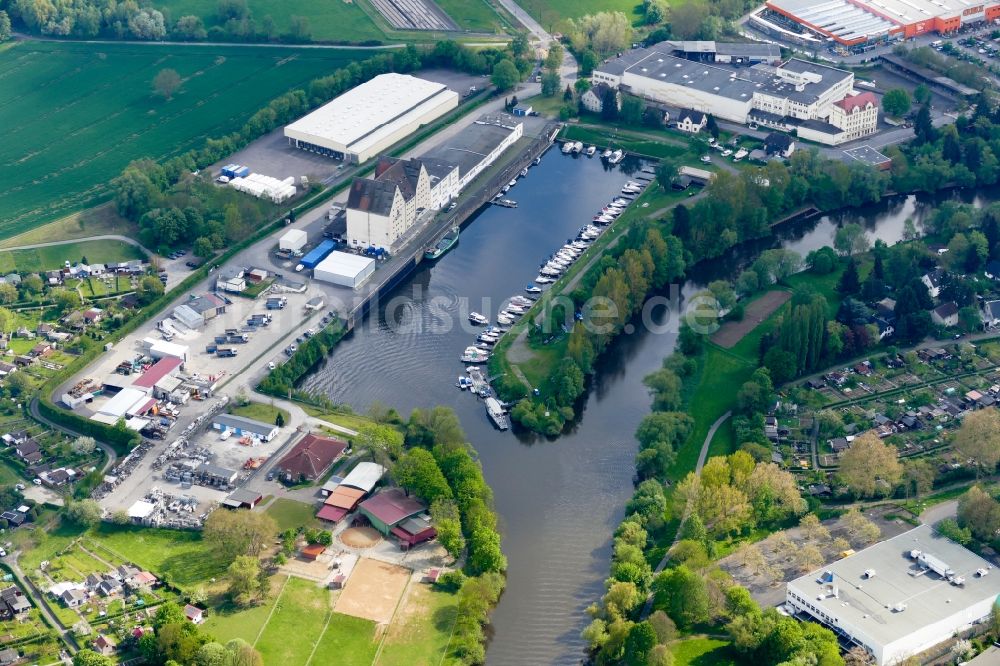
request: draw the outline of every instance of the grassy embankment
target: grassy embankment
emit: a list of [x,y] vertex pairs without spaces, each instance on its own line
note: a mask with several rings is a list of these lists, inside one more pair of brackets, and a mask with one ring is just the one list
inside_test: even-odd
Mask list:
[[[193,46],[180,49],[149,44],[71,44],[31,41],[0,50],[0,125],[6,130],[0,152],[0,238],[14,236],[108,199],[110,192],[109,184],[131,160],[146,157],[163,160],[201,144],[205,136],[221,136],[238,127],[270,100],[350,62],[371,56],[371,51]],[[164,68],[177,70],[184,82],[171,101],[154,94],[151,81]],[[57,127],[59,141],[39,141],[53,132]]]
[[229,410],[232,414],[243,417],[253,419],[266,423],[275,423],[279,414],[287,425],[290,421],[290,416],[287,411],[272,404],[268,404],[259,402],[249,402],[248,404],[235,407]]
[[146,258],[144,253],[134,245],[120,241],[82,241],[31,249],[8,251],[0,251],[0,273],[16,272],[22,274],[63,268],[65,260],[75,263],[86,257],[87,263],[114,263]]

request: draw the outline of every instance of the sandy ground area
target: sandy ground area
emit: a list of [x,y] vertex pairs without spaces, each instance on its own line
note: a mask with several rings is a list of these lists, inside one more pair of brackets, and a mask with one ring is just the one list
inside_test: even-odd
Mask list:
[[411,570],[370,559],[363,559],[357,563],[336,603],[335,611],[341,613],[374,621],[381,624],[387,624],[391,620],[397,604],[411,576]]
[[340,541],[350,547],[364,549],[372,547],[382,540],[381,534],[373,528],[367,527],[350,527],[342,532],[339,536]]

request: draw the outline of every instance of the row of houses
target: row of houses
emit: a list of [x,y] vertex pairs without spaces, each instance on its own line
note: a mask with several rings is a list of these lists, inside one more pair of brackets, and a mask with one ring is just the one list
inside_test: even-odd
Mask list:
[[99,574],[89,574],[83,582],[66,581],[53,584],[47,591],[51,597],[62,602],[67,608],[78,608],[93,598],[111,598],[129,593],[138,593],[150,589],[160,582],[155,575],[128,564],[122,564],[112,571]]

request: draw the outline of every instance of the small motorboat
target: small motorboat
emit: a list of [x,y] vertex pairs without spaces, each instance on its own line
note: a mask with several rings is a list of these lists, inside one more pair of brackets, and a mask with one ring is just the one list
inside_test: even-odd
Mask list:
[[533,294],[540,294],[542,291],[542,289],[533,284],[529,284],[525,288],[526,293]]
[[606,148],[601,154],[601,158],[603,159],[607,159],[611,157],[613,153],[612,152],[610,148]]
[[515,322],[514,318],[502,312],[497,316],[497,321],[501,324],[507,326],[511,325]]
[[592,157],[596,152],[596,146],[591,145],[586,148],[585,153],[588,157]]
[[539,284],[550,284],[554,282],[552,278],[543,274],[538,275],[534,281]]
[[489,319],[483,315],[477,312],[471,312],[468,317],[471,323],[478,325],[484,326],[489,324]]
[[461,390],[471,389],[473,385],[472,381],[469,377],[465,376],[459,376],[456,385]]
[[528,169],[526,166],[520,173],[520,177],[524,177],[528,175]]

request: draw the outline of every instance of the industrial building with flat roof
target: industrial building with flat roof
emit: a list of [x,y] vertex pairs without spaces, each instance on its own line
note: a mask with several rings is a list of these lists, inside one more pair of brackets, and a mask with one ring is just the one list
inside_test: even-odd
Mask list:
[[908,38],[928,33],[951,33],[969,24],[1000,19],[1000,1],[958,0],[767,0],[766,7],[816,34],[845,46],[855,46]]
[[[846,70],[793,58],[777,66],[748,60],[741,66],[722,62],[716,53],[714,63],[673,55],[677,51],[672,42],[664,42],[645,49],[638,49],[606,63],[594,70],[593,79],[627,93],[664,105],[710,114],[721,119],[745,124],[754,123],[786,131],[797,131],[801,126],[808,135],[804,138],[831,145],[835,145],[874,133],[878,123],[878,104],[873,97],[871,106],[853,103],[854,74]],[[760,51],[754,58],[768,59],[767,51]],[[698,49],[689,45],[694,51],[683,51],[689,56]]]
[[844,641],[862,646],[871,653],[879,665],[899,663],[944,641],[990,615],[1000,592],[1000,576],[989,563],[960,545],[938,534],[927,524],[891,538],[788,583],[786,593],[786,609],[829,626]]
[[362,163],[384,151],[422,126],[438,118],[458,106],[459,95],[445,85],[402,74],[389,73],[377,76],[345,93],[318,109],[285,127],[285,135],[291,145],[352,163]]

